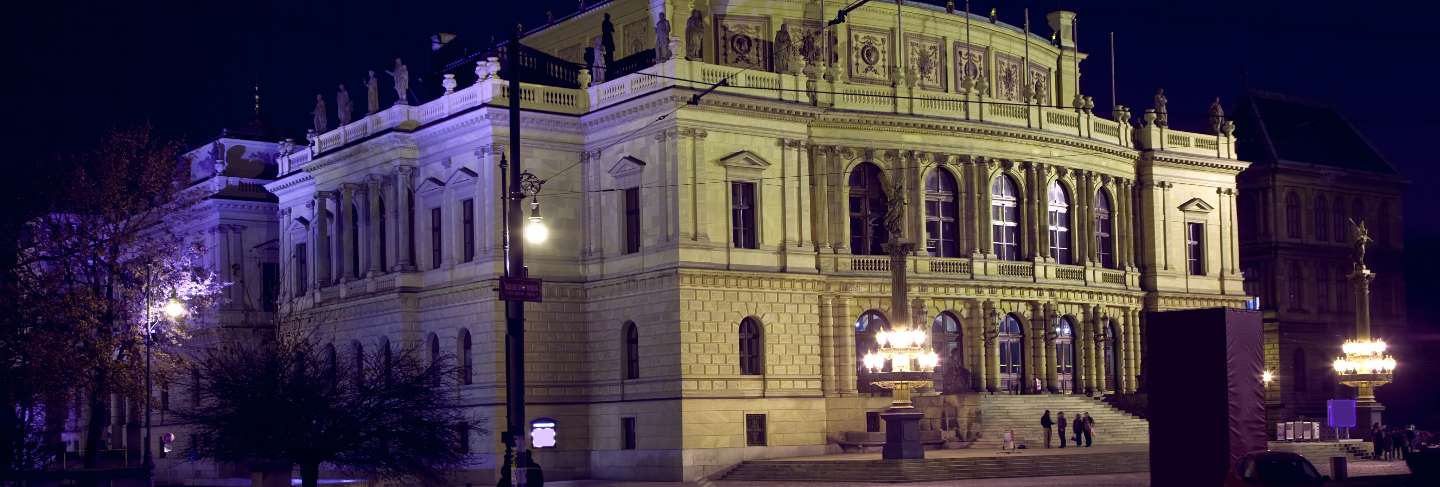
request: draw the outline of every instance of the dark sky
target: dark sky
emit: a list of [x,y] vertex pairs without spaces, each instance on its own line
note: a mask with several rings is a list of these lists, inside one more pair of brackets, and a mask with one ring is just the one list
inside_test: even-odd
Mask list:
[[[337,83],[345,82],[355,94],[366,69],[383,72],[395,56],[405,56],[416,79],[412,86],[433,96],[439,82],[428,75],[428,35],[447,30],[482,44],[519,21],[532,27],[544,21],[546,9],[561,17],[575,10],[575,0],[380,1],[376,0],[106,1],[43,0],[7,5],[4,34],[13,59],[3,77],[16,85],[5,93],[3,108],[9,125],[6,163],[11,170],[0,185],[9,213],[41,200],[53,153],[85,150],[108,128],[149,122],[163,134],[197,144],[217,134],[221,127],[243,125],[249,120],[253,85],[261,84],[264,110],[272,125],[301,140],[316,92],[332,100]],[[980,13],[997,6],[1002,20],[1019,26],[1022,8],[1030,6],[1036,31],[1046,34],[1043,13],[1060,7],[1077,11],[1081,49],[1094,55],[1084,67],[1083,91],[1095,96],[1098,107],[1110,107],[1107,32],[1116,32],[1118,84],[1121,101],[1135,109],[1148,107],[1155,87],[1166,88],[1174,125],[1197,130],[1211,98],[1222,95],[1228,104],[1246,86],[1301,96],[1337,106],[1412,182],[1406,201],[1407,253],[1412,326],[1432,325],[1436,306],[1428,276],[1440,275],[1440,260],[1427,255],[1440,245],[1440,212],[1427,210],[1440,204],[1440,191],[1432,190],[1440,175],[1430,159],[1440,122],[1440,89],[1434,88],[1434,41],[1440,38],[1440,7],[1431,2],[1336,2],[1285,0],[1141,1],[974,1],[971,10]]]

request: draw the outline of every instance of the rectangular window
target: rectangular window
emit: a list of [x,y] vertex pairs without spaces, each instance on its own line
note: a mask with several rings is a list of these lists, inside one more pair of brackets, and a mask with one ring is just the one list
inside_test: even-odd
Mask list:
[[624,219],[625,241],[625,254],[638,253],[641,245],[640,210],[639,188],[629,188],[624,190]]
[[279,268],[279,264],[274,262],[261,263],[262,282],[261,299],[261,307],[263,311],[272,312],[276,310],[280,283]]
[[469,422],[460,422],[457,426],[457,437],[459,449],[461,453],[470,453],[470,432],[471,428]]
[[746,446],[766,446],[766,414],[745,414]]
[[755,196],[755,182],[731,182],[732,224],[732,241],[735,248],[754,249],[758,248],[756,237]]
[[302,295],[308,292],[308,252],[306,243],[298,243],[294,245],[294,253],[293,257],[294,267],[294,275],[296,279],[294,283],[295,293],[296,296]]
[[474,199],[466,199],[462,201],[462,229],[464,233],[463,238],[463,262],[473,262],[475,255],[475,251],[474,206]]
[[637,448],[636,423],[634,417],[621,418],[622,424],[622,444],[621,448],[627,450],[633,450]]
[[442,216],[440,207],[436,207],[430,209],[431,231],[431,268],[436,269],[440,268],[442,259]]
[[1204,246],[1205,226],[1203,223],[1187,223],[1186,241],[1187,257],[1187,268],[1190,275],[1205,275],[1205,270],[1204,254],[1205,250]]

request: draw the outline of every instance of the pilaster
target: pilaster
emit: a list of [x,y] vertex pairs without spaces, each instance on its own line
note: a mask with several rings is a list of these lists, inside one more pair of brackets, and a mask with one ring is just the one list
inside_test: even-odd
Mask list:
[[383,259],[383,242],[386,237],[384,233],[383,216],[380,208],[381,192],[381,179],[374,174],[366,178],[367,189],[366,194],[368,198],[367,206],[369,223],[368,228],[367,247],[369,256],[367,273],[367,277],[374,277],[384,272],[382,264]]
[[340,267],[341,271],[340,282],[349,282],[358,272],[355,263],[355,247],[352,243],[356,237],[356,227],[358,223],[354,209],[356,185],[351,183],[341,184],[341,198],[339,202],[337,221],[341,230],[340,253],[341,258]]
[[331,265],[330,238],[329,234],[330,226],[329,218],[330,214],[328,200],[333,199],[333,191],[316,191],[314,200],[315,222],[314,257],[315,269],[312,289],[330,285],[332,276]]
[[1056,393],[1061,391],[1057,367],[1058,359],[1055,347],[1056,331],[1052,325],[1056,320],[1056,312],[1054,303],[1046,303],[1043,308],[1043,314],[1044,325],[1041,330],[1045,341],[1045,351],[1046,363],[1050,364],[1045,370],[1046,381],[1049,392]]
[[414,220],[415,216],[411,194],[411,183],[414,167],[406,165],[396,166],[395,179],[395,197],[397,212],[396,244],[397,252],[396,266],[393,270],[397,272],[404,272],[416,270],[414,259]]

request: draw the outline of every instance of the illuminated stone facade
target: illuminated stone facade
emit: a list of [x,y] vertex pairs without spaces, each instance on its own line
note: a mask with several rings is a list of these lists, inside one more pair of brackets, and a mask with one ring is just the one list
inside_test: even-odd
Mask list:
[[[1056,41],[1007,24],[923,5],[876,4],[852,12],[831,40],[809,34],[835,15],[842,2],[794,1],[714,2],[639,0],[602,3],[528,35],[526,45],[578,63],[601,34],[603,14],[610,14],[618,52],[607,71],[576,73],[575,84],[524,84],[524,167],[547,181],[539,198],[551,239],[526,250],[530,276],[545,279],[544,302],[527,305],[527,413],[558,420],[557,448],[537,454],[549,478],[697,480],[745,459],[830,452],[846,431],[866,431],[866,413],[887,405],[858,372],[855,358],[881,320],[856,322],[866,311],[889,312],[889,259],[876,254],[879,216],[898,179],[909,203],[903,230],[921,249],[908,260],[913,317],[885,317],[889,322],[942,320],[937,340],[950,391],[1029,389],[1037,377],[1047,392],[1135,391],[1144,329],[1141,311],[1244,304],[1236,230],[1235,175],[1244,169],[1227,126],[1206,135],[1163,128],[1152,114],[1121,112],[1121,123],[1076,106],[1076,55],[1068,11],[1046,16]],[[282,177],[266,187],[279,197],[282,330],[317,336],[344,355],[356,347],[411,346],[474,360],[473,378],[453,387],[491,430],[504,429],[503,306],[493,291],[502,269],[498,163],[508,136],[505,89],[492,60],[457,75],[461,88],[419,106],[394,106],[318,136],[280,158]],[[457,481],[487,482],[498,465],[499,434],[471,441],[477,460]],[[740,324],[748,317],[761,324],[762,368],[743,375]],[[635,59],[654,46],[656,15],[668,18],[673,58],[634,70]],[[690,96],[723,79],[729,83],[689,106]]]

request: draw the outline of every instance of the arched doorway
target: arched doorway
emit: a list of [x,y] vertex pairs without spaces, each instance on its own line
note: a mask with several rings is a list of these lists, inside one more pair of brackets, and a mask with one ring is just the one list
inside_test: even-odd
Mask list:
[[963,354],[963,333],[960,328],[958,319],[951,312],[942,312],[934,319],[930,336],[933,349],[941,358],[940,365],[936,372],[937,379],[936,390],[945,393],[959,392],[969,390],[970,382],[968,370],[965,366]]
[[[857,370],[857,391],[861,392],[880,393],[886,391],[871,384],[870,372],[865,369],[863,359],[866,354],[875,351],[878,347],[874,337],[877,331],[890,329],[888,321],[883,314],[875,310],[870,310],[861,314],[855,324],[855,347],[856,357],[855,366]],[[884,370],[889,371],[889,363]]]
[[1104,318],[1104,331],[1105,335],[1103,343],[1104,363],[1106,368],[1105,381],[1105,390],[1110,391],[1118,391],[1121,383],[1121,373],[1118,360],[1117,346],[1119,335],[1118,336],[1114,321],[1108,318]]
[[1075,387],[1074,378],[1075,355],[1074,338],[1074,326],[1069,317],[1062,317],[1057,322],[1053,330],[1055,334],[1054,344],[1056,361],[1055,366],[1060,392],[1065,393],[1074,392]]
[[1009,393],[1018,393],[1023,386],[1022,382],[1024,362],[1023,357],[1023,330],[1017,318],[1009,314],[1005,314],[998,325],[999,371],[999,380],[1002,391]]

